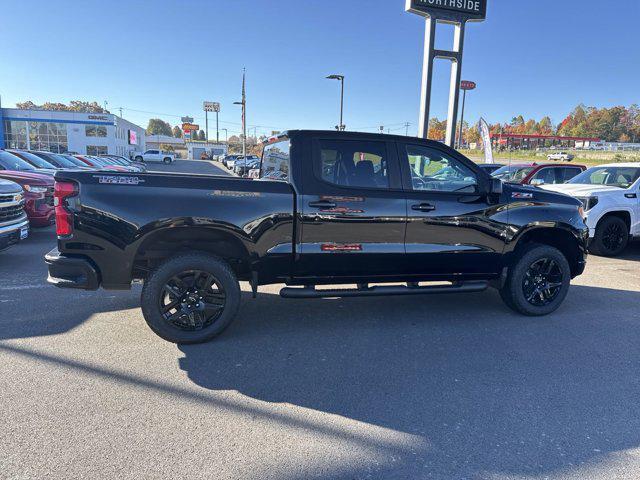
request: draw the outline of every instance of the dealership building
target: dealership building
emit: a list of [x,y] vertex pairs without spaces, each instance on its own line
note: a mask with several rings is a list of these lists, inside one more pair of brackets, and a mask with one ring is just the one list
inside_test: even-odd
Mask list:
[[145,151],[145,129],[113,114],[71,112],[67,111],[31,110],[0,108],[0,148],[10,148],[32,150],[43,150],[61,153],[68,152],[91,155],[114,154],[128,157],[132,153]]

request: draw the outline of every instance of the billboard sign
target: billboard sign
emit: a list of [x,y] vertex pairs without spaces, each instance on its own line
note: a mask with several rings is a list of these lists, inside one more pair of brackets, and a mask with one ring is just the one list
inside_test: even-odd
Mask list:
[[462,82],[461,80],[460,88],[463,90],[474,90],[477,86],[475,82],[463,80]]
[[128,144],[131,145],[137,145],[137,134],[135,130],[130,130],[132,129],[128,130]]
[[185,116],[183,117],[181,117],[181,122],[184,123],[192,123],[194,122],[194,118],[193,117]]
[[413,13],[438,19],[455,21],[468,20],[482,21],[486,18],[487,0],[406,0],[406,11]]
[[193,131],[196,131],[200,129],[199,125],[190,123],[183,123],[182,125],[182,129],[185,133]]
[[216,102],[212,102],[207,101],[203,102],[203,108],[205,112],[220,112],[220,103]]

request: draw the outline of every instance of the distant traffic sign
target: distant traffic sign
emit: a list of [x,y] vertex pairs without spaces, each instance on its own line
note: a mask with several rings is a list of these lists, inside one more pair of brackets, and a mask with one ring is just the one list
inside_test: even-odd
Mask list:
[[473,90],[477,87],[476,83],[471,81],[467,81],[463,80],[462,82],[461,80],[460,88],[463,90]]
[[479,21],[486,19],[487,0],[406,0],[406,11],[434,18],[445,19],[450,16],[452,20],[458,20],[462,19]]
[[212,102],[206,101],[204,102],[203,103],[203,108],[205,112],[219,112],[220,110],[220,103],[216,102]]

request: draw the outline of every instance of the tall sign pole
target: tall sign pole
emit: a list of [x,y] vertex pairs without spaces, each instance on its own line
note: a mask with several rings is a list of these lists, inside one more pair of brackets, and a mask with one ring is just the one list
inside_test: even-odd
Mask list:
[[209,141],[208,132],[208,123],[207,112],[216,112],[216,143],[219,143],[219,133],[218,114],[220,110],[220,103],[216,102],[205,101],[203,104],[203,108],[205,112],[206,116],[205,121],[206,119],[206,138],[207,142]]
[[460,122],[458,142],[458,148],[462,147],[463,141],[463,127],[464,117],[466,98],[466,92],[470,90],[474,90],[477,86],[475,82],[462,80],[460,84],[460,87],[463,92],[463,97]]
[[[464,36],[466,23],[470,21],[483,21],[486,16],[487,0],[406,0],[405,11],[425,17],[425,28],[424,51],[418,135],[422,138],[428,137],[434,59],[446,59],[451,61],[450,92],[449,96],[446,139],[445,144],[454,147],[457,121],[464,41]],[[446,23],[454,25],[454,40],[452,51],[435,49],[435,40],[437,23]]]

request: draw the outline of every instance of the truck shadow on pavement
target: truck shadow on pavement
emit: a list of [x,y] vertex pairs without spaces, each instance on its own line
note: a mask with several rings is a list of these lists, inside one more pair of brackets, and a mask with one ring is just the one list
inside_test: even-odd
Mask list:
[[[496,474],[533,475],[577,468],[582,464],[607,462],[610,454],[640,446],[640,353],[640,293],[575,285],[561,310],[550,317],[530,319],[508,312],[495,292],[462,296],[409,297],[331,300],[280,300],[269,294],[260,294],[256,300],[245,298],[237,321],[218,339],[208,344],[179,347],[185,356],[178,362],[191,380],[207,390],[234,390],[261,401],[287,403],[422,437],[426,445],[415,454],[405,451],[391,452],[396,458],[393,468],[375,474],[375,478],[407,477],[476,478]],[[357,477],[368,474],[364,471],[341,472],[335,478]]]

